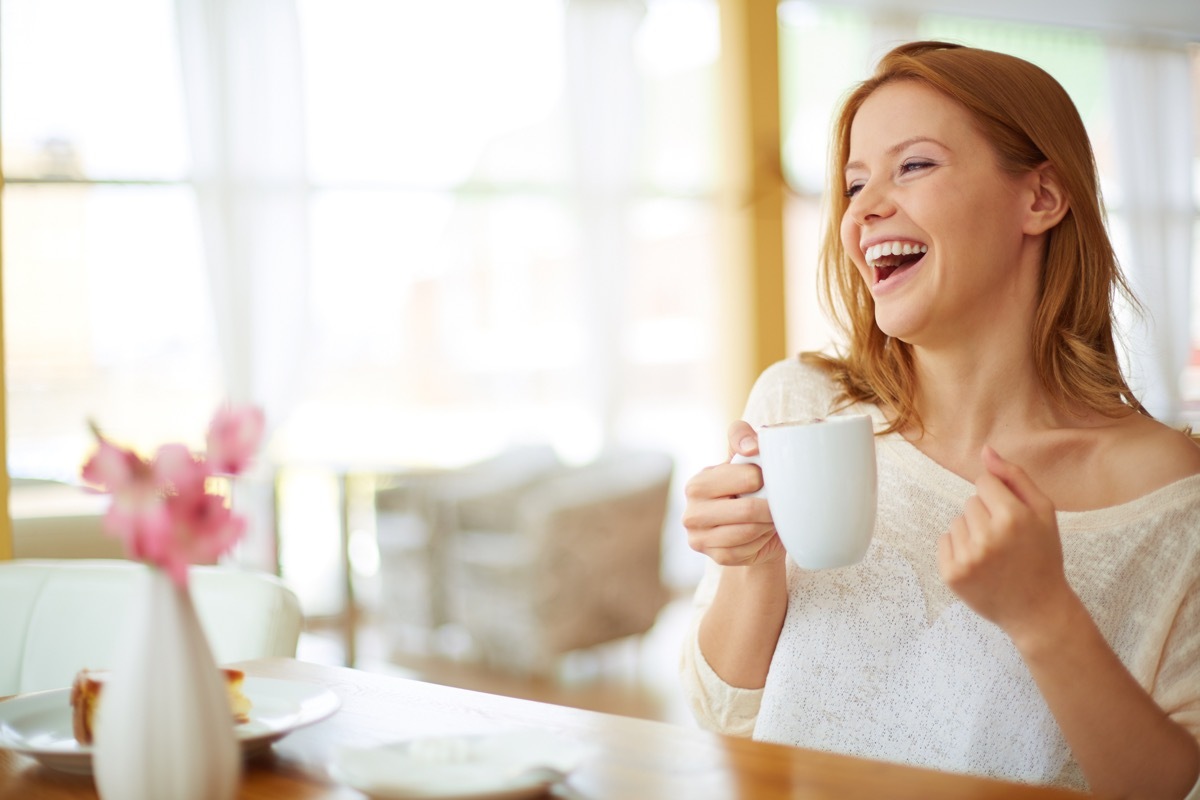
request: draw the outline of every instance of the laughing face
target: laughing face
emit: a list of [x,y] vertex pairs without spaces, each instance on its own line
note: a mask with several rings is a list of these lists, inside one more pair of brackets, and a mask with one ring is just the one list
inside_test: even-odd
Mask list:
[[916,345],[979,341],[975,338],[1030,321],[1036,301],[1041,243],[1026,235],[1025,224],[1031,196],[1029,177],[1001,171],[992,147],[974,125],[968,112],[948,97],[918,82],[900,81],[880,87],[866,99],[853,119],[844,185],[850,201],[841,223],[841,242],[873,294],[877,324],[886,334]]

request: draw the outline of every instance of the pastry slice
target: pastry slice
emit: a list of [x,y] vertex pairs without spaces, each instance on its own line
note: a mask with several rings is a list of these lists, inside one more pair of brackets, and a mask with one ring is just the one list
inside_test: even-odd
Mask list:
[[[94,720],[102,688],[108,676],[108,671],[83,669],[77,673],[70,692],[74,736],[80,743],[89,745],[93,743]],[[221,668],[225,682],[233,720],[239,724],[249,721],[250,701],[243,692],[244,672],[229,668]]]

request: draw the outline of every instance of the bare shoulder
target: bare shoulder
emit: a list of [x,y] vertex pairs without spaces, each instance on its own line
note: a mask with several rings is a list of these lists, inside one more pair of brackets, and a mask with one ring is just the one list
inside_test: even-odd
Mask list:
[[1051,497],[1059,510],[1074,511],[1111,507],[1138,499],[1192,476],[1200,475],[1200,446],[1186,433],[1140,414],[1130,414],[1116,419],[1093,416],[1084,424],[1060,429],[1041,460],[1031,459],[1030,473]]
[[1183,479],[1200,473],[1200,446],[1188,433],[1139,414],[1135,414],[1108,428],[1106,437],[1105,461],[1119,469],[1125,480],[1134,483],[1130,488],[1135,495],[1144,494]]

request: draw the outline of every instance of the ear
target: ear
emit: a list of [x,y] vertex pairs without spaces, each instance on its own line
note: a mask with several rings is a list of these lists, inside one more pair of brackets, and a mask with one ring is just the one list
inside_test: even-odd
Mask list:
[[1026,208],[1023,232],[1029,235],[1038,235],[1046,232],[1058,224],[1069,210],[1069,202],[1056,170],[1049,162],[1044,162],[1027,175],[1027,183],[1030,193],[1030,202]]

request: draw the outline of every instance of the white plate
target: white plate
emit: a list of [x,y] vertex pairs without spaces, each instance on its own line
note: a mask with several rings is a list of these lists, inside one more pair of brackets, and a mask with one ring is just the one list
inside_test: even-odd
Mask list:
[[374,800],[517,800],[544,796],[549,787],[565,778],[587,755],[586,748],[544,731],[524,730],[490,735],[435,737],[405,741],[370,747],[343,748],[335,752],[329,771],[335,780],[365,794]]
[[[91,747],[79,743],[74,739],[69,689],[56,689],[17,696],[0,703],[0,747],[34,757],[47,767],[61,771],[82,774],[91,774]],[[341,704],[333,692],[317,685],[296,681],[246,676],[242,690],[251,703],[248,722],[236,726],[244,756],[249,757],[262,751],[293,730],[319,721],[333,714]]]

